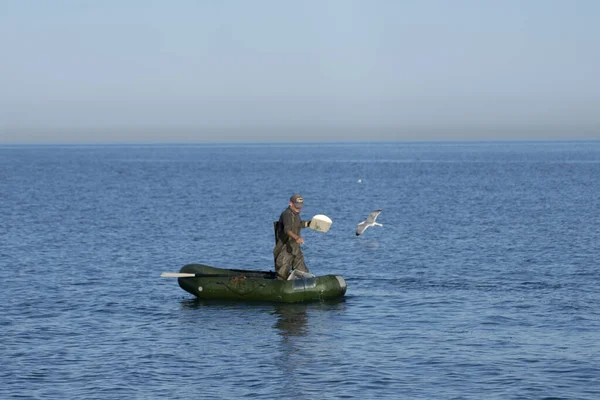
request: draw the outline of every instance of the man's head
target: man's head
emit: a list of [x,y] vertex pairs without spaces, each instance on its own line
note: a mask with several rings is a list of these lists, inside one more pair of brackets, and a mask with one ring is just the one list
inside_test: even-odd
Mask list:
[[302,209],[302,208],[304,204],[303,198],[302,196],[298,194],[295,194],[291,196],[290,200],[290,204],[294,206],[293,207],[299,210]]

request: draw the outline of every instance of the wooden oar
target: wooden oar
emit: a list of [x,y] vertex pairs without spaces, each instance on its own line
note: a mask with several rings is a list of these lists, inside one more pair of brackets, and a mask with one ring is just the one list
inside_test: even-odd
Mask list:
[[[174,278],[202,277],[230,277],[232,278],[238,276],[233,274],[214,274],[192,273],[184,273],[166,272],[161,273],[161,277]],[[239,275],[245,275],[249,277],[264,277],[264,275],[268,275],[270,277],[274,277],[274,272],[266,271],[268,272],[252,271],[254,272],[239,273]]]
[[205,276],[204,274],[186,273],[165,272],[164,272],[161,275],[161,277],[176,278],[192,277],[201,276]]
[[192,273],[183,273],[167,272],[163,272],[160,277],[177,278],[198,277],[234,277],[238,275],[226,274],[214,274]]

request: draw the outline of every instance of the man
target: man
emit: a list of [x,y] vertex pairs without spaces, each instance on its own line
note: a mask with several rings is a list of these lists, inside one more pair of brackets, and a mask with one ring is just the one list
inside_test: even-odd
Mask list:
[[300,234],[301,229],[309,227],[310,221],[302,221],[300,217],[300,212],[304,204],[303,198],[299,194],[295,194],[290,198],[289,207],[283,211],[277,224],[276,235],[276,244],[274,249],[275,269],[278,280],[286,280],[290,274],[291,269],[309,273],[305,264],[303,254],[300,246],[304,241]]

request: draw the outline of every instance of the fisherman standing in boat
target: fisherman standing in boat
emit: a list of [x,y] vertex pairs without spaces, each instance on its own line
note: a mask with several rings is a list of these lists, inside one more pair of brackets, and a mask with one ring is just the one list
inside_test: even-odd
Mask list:
[[304,241],[300,234],[301,229],[309,227],[310,221],[302,221],[300,217],[300,212],[304,204],[302,196],[298,194],[294,194],[290,199],[289,207],[282,212],[276,227],[276,244],[274,249],[275,269],[278,280],[286,280],[290,274],[291,270],[297,270],[308,273],[308,269],[305,264],[303,254],[300,246]]

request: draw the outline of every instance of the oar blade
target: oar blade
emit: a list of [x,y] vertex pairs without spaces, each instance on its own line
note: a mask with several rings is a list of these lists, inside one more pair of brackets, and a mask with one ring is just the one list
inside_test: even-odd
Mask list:
[[194,277],[197,275],[193,273],[181,273],[167,272],[163,272],[160,277],[175,278]]

